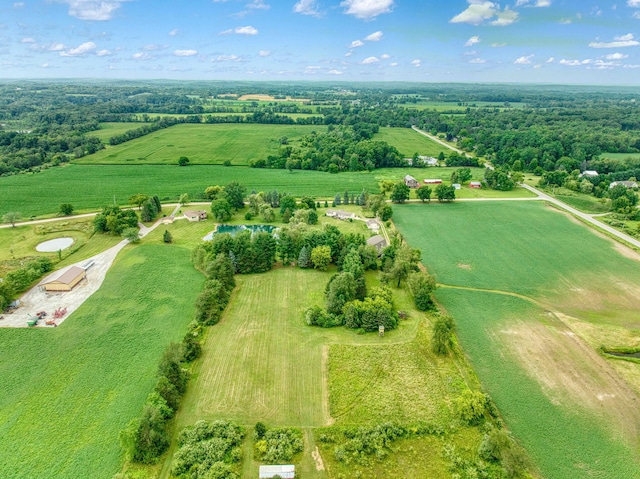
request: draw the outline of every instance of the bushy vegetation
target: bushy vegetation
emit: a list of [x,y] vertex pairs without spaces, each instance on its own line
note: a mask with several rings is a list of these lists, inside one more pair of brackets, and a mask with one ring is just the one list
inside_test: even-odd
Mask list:
[[0,281],[0,310],[3,310],[13,299],[17,295],[23,292],[44,275],[53,270],[53,262],[48,257],[40,257],[28,261],[21,266],[6,273]]
[[256,440],[254,447],[254,453],[257,459],[263,462],[274,464],[286,462],[291,462],[296,454],[303,451],[304,445],[302,431],[296,428],[268,428],[261,438]]
[[137,228],[138,222],[138,218],[134,210],[123,210],[117,206],[106,206],[102,208],[102,212],[94,217],[94,231],[100,233],[108,233],[116,236],[121,235],[126,228]]
[[174,455],[171,472],[175,476],[179,478],[198,479],[235,479],[240,476],[234,471],[234,465],[241,461],[242,455],[241,447],[246,433],[242,427],[229,421],[220,420],[211,422],[199,421],[192,426],[187,427],[181,431],[178,437],[178,450]]

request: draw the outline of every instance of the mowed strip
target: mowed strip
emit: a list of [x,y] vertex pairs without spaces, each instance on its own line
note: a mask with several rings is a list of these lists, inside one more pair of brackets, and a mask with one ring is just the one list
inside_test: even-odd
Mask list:
[[329,274],[293,268],[283,268],[261,275],[236,276],[237,286],[227,310],[219,324],[211,328],[204,347],[203,358],[185,399],[179,421],[185,425],[200,419],[230,419],[246,424],[262,421],[270,425],[312,427],[325,425],[330,421],[324,404],[326,396],[323,380],[323,349],[320,336],[302,322],[303,311],[311,304],[318,301]]

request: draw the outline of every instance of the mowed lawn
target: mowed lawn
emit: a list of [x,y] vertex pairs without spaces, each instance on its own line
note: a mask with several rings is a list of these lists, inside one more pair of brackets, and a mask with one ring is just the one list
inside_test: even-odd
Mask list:
[[0,379],[0,478],[110,478],[120,469],[121,453],[118,435],[131,419],[139,415],[144,402],[153,387],[158,363],[163,351],[171,341],[179,341],[193,317],[193,305],[204,279],[189,263],[189,250],[167,245],[142,245],[125,249],[108,274],[100,290],[58,328],[14,329],[0,328]]
[[447,156],[451,151],[442,145],[419,133],[410,128],[381,127],[378,132],[374,137],[375,140],[384,141],[397,148],[401,155],[406,158],[412,158],[415,153],[424,156],[429,156],[437,158],[441,151]]
[[0,178],[0,216],[10,211],[20,211],[23,217],[56,213],[61,203],[72,203],[76,210],[98,208],[115,202],[120,205],[127,205],[129,197],[137,193],[156,194],[163,200],[178,201],[180,194],[187,193],[194,199],[203,194],[207,186],[224,185],[237,180],[247,187],[247,192],[276,190],[299,196],[307,195],[333,198],[336,193],[368,191],[374,193],[378,192],[376,173],[361,172],[332,174],[315,171],[258,169],[246,167],[229,167],[209,165],[197,165],[185,167],[163,165],[138,165],[124,166],[106,165],[96,166],[72,164],[61,168],[51,168],[36,174],[20,175]]
[[[281,146],[280,139],[287,136],[289,143],[295,143],[295,140],[313,131],[323,131],[327,128],[323,126],[294,125],[235,124],[179,124],[106,149],[78,160],[81,164],[177,164],[178,159],[183,156],[189,158],[191,164],[222,164],[227,161],[234,165],[248,165],[254,160],[265,159],[270,155],[275,155]],[[131,130],[142,126],[132,122]]]
[[619,254],[614,243],[567,216],[539,202],[490,202],[441,205],[408,205],[394,208],[394,221],[409,243],[423,250],[422,261],[441,283],[463,289],[441,287],[437,293],[438,300],[456,320],[461,342],[480,378],[504,415],[508,425],[527,448],[546,478],[597,477],[601,478],[640,477],[640,459],[637,452],[640,441],[640,419],[636,407],[640,384],[626,383],[616,374],[616,370],[568,326],[580,320],[595,338],[628,337],[628,328],[640,334],[637,314],[640,304],[640,271],[637,261]]

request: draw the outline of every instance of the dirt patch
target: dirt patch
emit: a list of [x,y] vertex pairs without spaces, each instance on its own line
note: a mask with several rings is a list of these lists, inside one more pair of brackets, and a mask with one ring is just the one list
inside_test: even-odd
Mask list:
[[316,447],[314,451],[312,451],[312,457],[314,460],[317,472],[318,471],[324,471],[325,469],[323,461],[321,455],[317,446]]
[[614,249],[619,253],[625,257],[640,262],[640,253],[634,250],[623,244],[616,241],[614,244]]
[[637,407],[640,402],[638,394],[629,387],[610,364],[585,343],[581,338],[559,320],[552,318],[549,324],[517,322],[507,331],[500,331],[498,335],[505,346],[517,359],[527,373],[539,383],[543,391],[552,402],[573,411],[581,409],[597,418],[611,430],[612,434],[635,444],[640,436],[640,412]]
[[458,263],[457,266],[459,268],[466,270],[472,270],[471,265],[462,263]]

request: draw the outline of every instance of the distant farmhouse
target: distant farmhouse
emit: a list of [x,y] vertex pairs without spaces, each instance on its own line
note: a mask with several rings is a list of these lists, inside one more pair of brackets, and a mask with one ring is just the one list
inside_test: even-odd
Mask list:
[[[418,156],[416,162],[424,164],[426,166],[430,167],[434,166],[438,166],[438,159],[433,157],[427,156]],[[414,159],[412,158],[405,158],[404,160],[408,165],[413,166],[414,166]]]
[[615,187],[616,186],[620,185],[624,186],[629,189],[634,188],[638,188],[638,183],[634,181],[613,181],[609,186],[610,189]]
[[404,184],[410,188],[418,188],[419,184],[417,180],[413,177],[410,175],[406,175],[404,178]]
[[327,217],[331,217],[343,220],[354,219],[356,219],[356,214],[342,210],[336,210],[330,209],[326,211],[326,215]]
[[191,222],[197,222],[202,221],[207,219],[207,212],[203,210],[188,210],[184,212],[184,216]]

